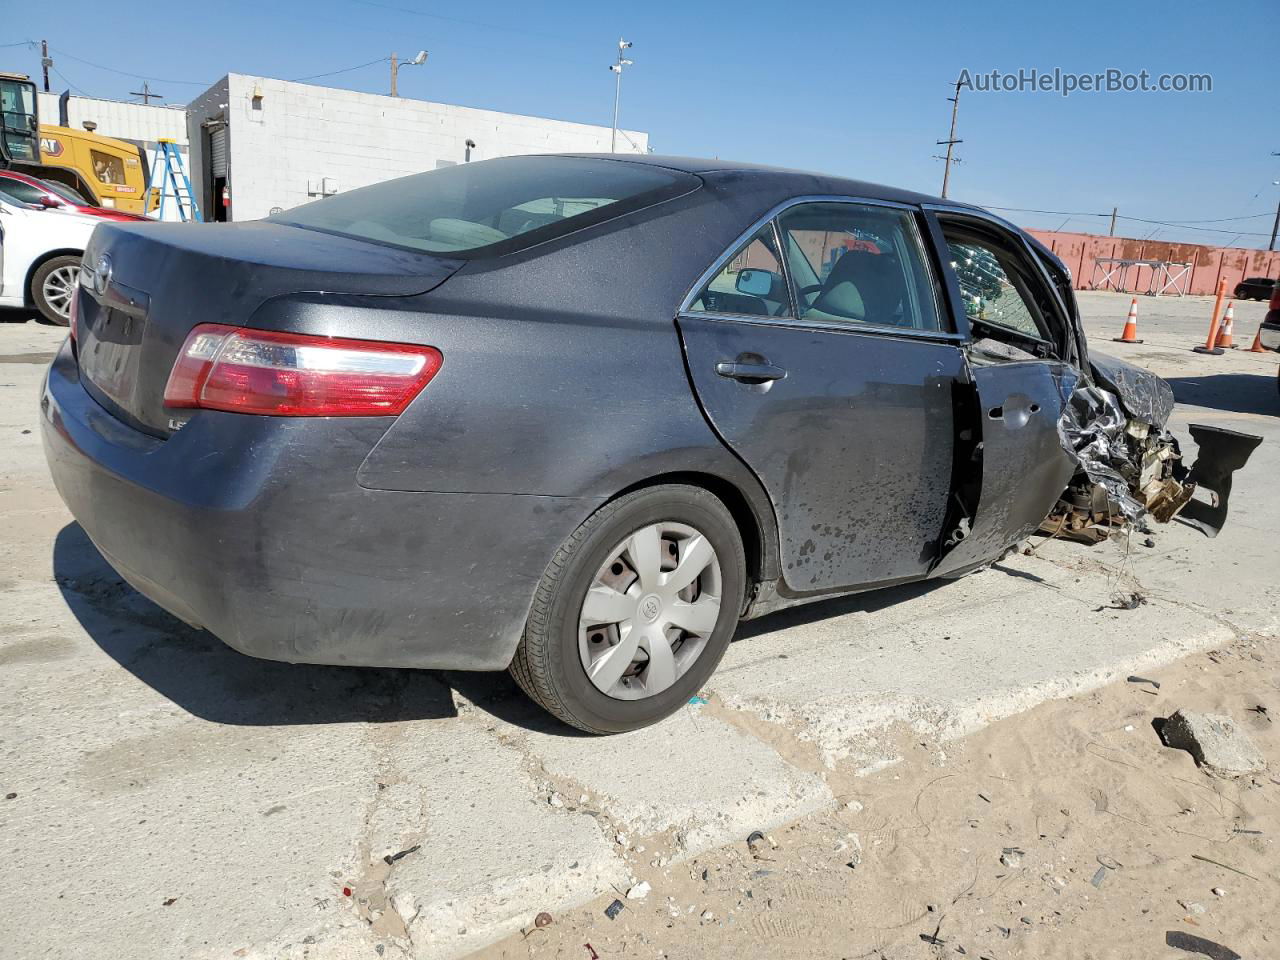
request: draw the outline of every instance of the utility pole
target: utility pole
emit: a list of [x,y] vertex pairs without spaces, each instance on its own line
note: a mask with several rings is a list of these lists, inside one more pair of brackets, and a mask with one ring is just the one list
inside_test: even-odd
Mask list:
[[43,88],[44,92],[50,92],[49,70],[53,62],[49,56],[47,40],[41,40],[41,47],[42,53],[41,62],[43,77]]
[[[1278,198],[1276,215],[1268,249],[1270,251],[1275,251],[1276,246],[1277,234],[1280,233],[1280,199]],[[1272,156],[1280,156],[1280,152],[1272,152]],[[1280,182],[1275,183],[1280,184]]]
[[953,104],[949,137],[946,141],[936,141],[937,145],[946,145],[946,155],[938,159],[944,159],[944,175],[941,193],[941,197],[945,199],[948,195],[950,169],[953,162],[957,163],[961,162],[959,158],[954,157],[954,149],[955,145],[964,141],[956,138],[956,132],[958,109],[958,104],[961,87],[961,82],[958,78],[955,85],[955,96],[947,99]]
[[1118,211],[1118,207],[1113,207],[1110,221],[1109,236],[1115,237],[1116,222]]
[[150,91],[148,82],[144,80],[141,91],[130,92],[130,96],[142,97],[144,105],[148,105],[151,98],[162,99],[163,95],[154,93]]
[[398,97],[397,85],[399,64],[396,53],[393,52],[390,57],[390,97]]
[[608,68],[616,74],[615,95],[611,141],[611,153],[616,153],[616,147],[618,124],[621,80],[624,67],[633,64],[632,60],[623,58],[623,51],[631,47],[633,43],[620,38],[618,45],[617,61]]

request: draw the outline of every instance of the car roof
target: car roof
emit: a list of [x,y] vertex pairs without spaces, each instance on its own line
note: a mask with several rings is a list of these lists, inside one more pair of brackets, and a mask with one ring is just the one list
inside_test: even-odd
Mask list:
[[914,204],[932,204],[963,210],[980,210],[977,206],[885,185],[827,174],[737,161],[653,154],[561,154],[568,156],[652,165],[704,177],[717,174],[732,174],[755,181],[758,187],[784,193],[791,189],[796,196],[829,194],[835,196],[852,196]]

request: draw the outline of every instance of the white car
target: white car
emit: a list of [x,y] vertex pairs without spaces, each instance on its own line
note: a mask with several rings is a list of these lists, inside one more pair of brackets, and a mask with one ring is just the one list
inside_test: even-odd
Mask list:
[[62,210],[37,208],[0,198],[0,307],[35,308],[50,322],[65,325],[69,324],[71,300],[77,284],[82,255],[95,226],[102,221],[98,218]]

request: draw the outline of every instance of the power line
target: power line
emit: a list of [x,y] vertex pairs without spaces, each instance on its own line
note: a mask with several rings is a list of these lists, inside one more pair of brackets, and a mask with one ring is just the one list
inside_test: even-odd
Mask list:
[[[1220,230],[1196,225],[1203,223],[1217,223],[1253,219],[1270,216],[1270,212],[1245,216],[1188,221],[1169,221],[1121,215],[1116,214],[1116,218],[1150,225],[1178,227],[1182,227],[1198,231],[1247,236],[1264,236],[1269,235],[1264,233],[1237,232],[1230,230]],[[1113,214],[1082,211],[1067,211],[991,206],[987,209],[1005,211],[1069,217],[1109,217]]]
[[385,56],[357,65],[329,72],[311,75],[294,79],[288,82],[299,82],[327,77],[350,72],[388,61],[390,57]]
[[166,83],[199,86],[207,86],[212,85],[207,81],[198,81],[182,80],[144,75],[139,73],[124,71],[86,60],[56,48],[50,47],[53,52],[70,59],[94,68],[122,76],[143,80],[148,80],[160,83]]
[[446,22],[477,27],[487,30],[495,30],[552,40],[563,41],[564,36],[496,23],[486,22],[427,12],[372,0],[352,0],[352,2],[410,15]]
[[55,66],[50,66],[49,70],[53,73],[66,84],[66,86],[87,98],[93,99],[91,95],[78,86],[73,83],[62,73]]

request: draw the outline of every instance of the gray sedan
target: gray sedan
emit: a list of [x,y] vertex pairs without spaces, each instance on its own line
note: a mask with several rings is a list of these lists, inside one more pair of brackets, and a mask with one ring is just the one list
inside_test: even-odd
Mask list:
[[[164,608],[249,655],[291,662],[510,671],[535,700],[566,722],[595,733],[635,729],[672,713],[707,681],[741,620],[832,595],[964,573],[990,563],[1039,526],[1088,541],[1122,525],[1180,515],[1211,533],[1222,523],[1231,476],[1257,439],[1199,427],[1213,466],[1185,469],[1165,425],[1173,400],[1164,382],[1129,366],[1089,356],[1065,267],[1025,233],[979,209],[863,182],[736,164],[662,157],[542,156],[467,164],[358,189],[251,224],[99,225],[85,255],[70,339],[53,361],[42,396],[44,448],[60,494],[104,556],[127,581]],[[1213,507],[1190,498],[1197,484],[1219,494]]]

